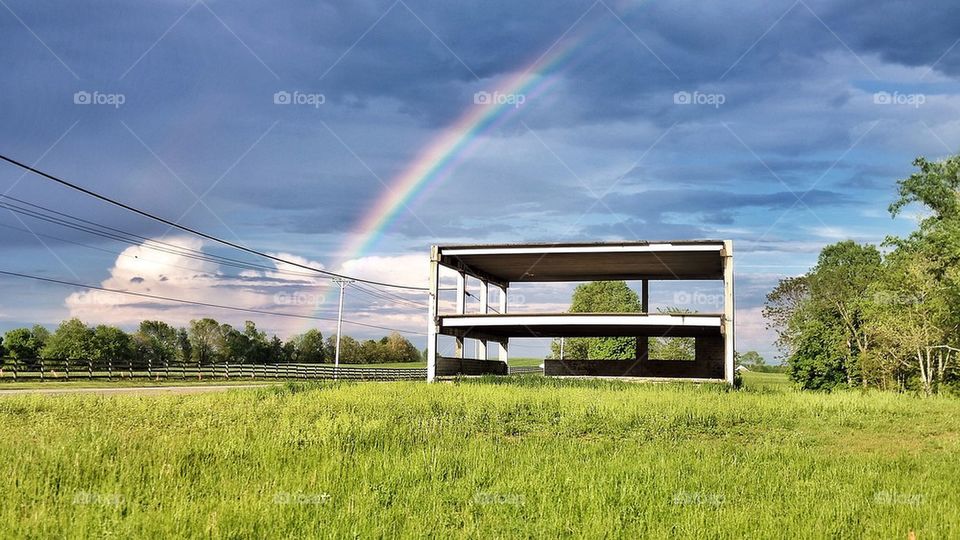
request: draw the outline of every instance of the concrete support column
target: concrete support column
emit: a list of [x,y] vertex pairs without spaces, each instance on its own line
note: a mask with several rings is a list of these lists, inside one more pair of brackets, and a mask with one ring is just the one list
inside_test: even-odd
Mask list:
[[[489,297],[488,282],[485,280],[480,280],[480,287],[479,295],[480,303],[480,314],[488,314],[488,295]],[[479,360],[487,360],[487,341],[482,339],[477,341],[476,355]]]
[[[456,313],[461,315],[465,313],[466,295],[466,277],[464,271],[459,271],[457,275],[456,298]],[[459,336],[455,338],[456,342],[455,347],[455,356],[458,358],[464,358],[464,338]]]
[[439,252],[437,246],[432,246],[431,251],[429,274],[428,309],[427,346],[427,381],[431,382],[435,380],[436,374],[437,350],[437,336],[439,331],[437,318],[438,312],[439,264]]
[[734,320],[735,310],[733,252],[732,241],[724,241],[724,247],[722,251],[724,279],[724,307],[722,329],[724,340],[724,377],[728,383],[732,385],[734,381],[734,369],[735,333]]
[[[649,359],[649,338],[645,336],[640,336],[636,338],[636,360],[641,361],[645,361]],[[646,280],[642,280],[641,291],[641,309],[644,314],[649,314],[649,281],[645,279]]]
[[[500,314],[507,314],[507,286],[504,285],[499,288],[499,310]],[[509,339],[505,338],[499,343],[498,357],[500,361],[508,362],[508,347]]]

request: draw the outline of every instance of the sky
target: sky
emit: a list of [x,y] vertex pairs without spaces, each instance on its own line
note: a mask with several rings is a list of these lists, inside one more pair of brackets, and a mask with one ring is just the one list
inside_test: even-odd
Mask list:
[[[922,208],[891,218],[886,209],[915,157],[944,158],[960,149],[960,4],[955,2],[781,1],[706,2],[666,1],[493,1],[474,4],[409,0],[336,2],[194,1],[67,3],[0,0],[0,153],[178,223],[305,265],[392,283],[425,287],[430,244],[602,240],[732,239],[735,245],[737,349],[777,354],[761,315],[764,296],[781,278],[806,272],[823,246],[845,239],[874,243],[912,231]],[[0,208],[0,270],[114,289],[311,317],[322,320],[249,314],[0,275],[0,331],[37,322],[51,327],[69,316],[130,329],[145,317],[181,324],[206,315],[240,326],[246,318],[282,338],[313,327],[332,334],[339,290],[331,281],[294,267],[252,257],[127,212],[0,163],[0,194],[166,244],[119,241],[39,219],[15,199],[0,199],[21,209]],[[401,329],[421,347],[427,317],[422,292],[346,287],[344,332],[365,339],[386,332],[351,322]],[[657,284],[652,287],[652,306],[718,311],[716,283]],[[560,311],[567,307],[572,285],[520,286],[510,296],[511,310]],[[512,355],[543,354],[543,340],[517,344]],[[260,264],[243,269],[196,253]]]

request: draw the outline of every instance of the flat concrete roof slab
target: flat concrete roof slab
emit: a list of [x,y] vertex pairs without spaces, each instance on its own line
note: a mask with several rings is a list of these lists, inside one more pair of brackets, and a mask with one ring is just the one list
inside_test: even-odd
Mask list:
[[722,314],[653,314],[631,313],[599,314],[568,313],[564,314],[487,314],[447,315],[441,316],[441,332],[445,334],[471,338],[494,340],[506,338],[565,337],[649,336],[654,337],[666,336],[693,337],[703,335],[719,335],[722,327]]
[[521,282],[556,282],[614,280],[678,280],[723,280],[723,240],[698,240],[694,241],[647,241],[604,243],[508,244],[476,245],[450,245],[438,247],[441,264],[466,271],[500,283]]

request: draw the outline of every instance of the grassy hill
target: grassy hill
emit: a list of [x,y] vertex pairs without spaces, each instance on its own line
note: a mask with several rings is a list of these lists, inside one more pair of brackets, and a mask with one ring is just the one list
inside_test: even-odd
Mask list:
[[638,384],[598,381],[560,381],[534,376],[447,383],[353,383],[280,386],[215,394],[172,396],[21,396],[0,398],[0,536],[142,537],[151,536],[269,537],[524,536],[696,538],[843,537],[904,538],[912,528],[919,538],[960,538],[960,400],[858,392],[819,394],[794,391],[779,374],[748,374],[744,391],[710,385]]

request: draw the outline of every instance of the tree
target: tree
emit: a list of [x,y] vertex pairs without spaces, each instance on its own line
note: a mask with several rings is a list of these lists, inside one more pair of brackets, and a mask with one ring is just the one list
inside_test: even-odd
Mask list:
[[746,352],[739,356],[739,364],[749,368],[764,367],[766,364],[765,359],[756,351],[750,351]]
[[[696,338],[692,337],[654,337],[648,339],[648,358],[652,359],[669,360],[688,360],[692,361],[696,359]],[[675,307],[667,307],[665,308],[658,308],[658,313],[677,314],[694,313],[690,309]]]
[[804,276],[782,280],[768,296],[764,312],[769,326],[778,332],[777,344],[786,352],[792,378],[806,388],[832,389],[838,380],[849,386],[857,383],[866,386],[865,364],[870,358],[870,340],[864,326],[864,312],[869,302],[864,293],[881,274],[881,254],[875,246],[858,244],[852,241],[844,241],[825,247],[821,252],[816,266]]
[[181,327],[177,331],[177,348],[179,352],[179,360],[183,362],[189,361],[192,357],[192,346],[187,329]]
[[269,354],[268,361],[275,363],[287,363],[292,362],[295,355],[295,344],[289,341],[285,343],[278,336],[274,335],[269,344]]
[[934,213],[933,220],[948,220],[955,219],[960,213],[960,154],[938,162],[931,162],[922,156],[914,160],[913,165],[921,169],[909,177],[898,181],[898,190],[899,198],[890,205],[888,209],[892,216],[896,216],[903,208],[912,203],[919,203],[931,209]]
[[762,313],[767,322],[766,327],[775,331],[778,336],[776,344],[780,349],[785,351],[788,358],[795,349],[798,336],[797,320],[800,316],[801,310],[805,306],[810,294],[806,276],[782,278],[773,290],[766,295],[766,302],[763,308]]
[[864,311],[867,299],[863,293],[879,278],[881,267],[881,254],[874,245],[861,245],[849,240],[825,247],[821,252],[817,265],[808,276],[811,298],[824,311],[833,311],[842,320],[846,371],[848,385],[852,385],[858,376],[864,386],[862,362],[869,351],[869,340],[864,328]]
[[882,353],[876,356],[877,385],[883,387],[892,379],[901,390],[909,387],[909,377],[917,377],[920,389],[927,395],[935,393],[948,376],[953,367],[958,349],[956,334],[957,325],[955,311],[957,296],[949,285],[950,279],[943,280],[936,277],[938,268],[936,262],[922,254],[903,247],[888,255],[884,278],[872,287],[870,296],[873,300],[866,327]]
[[778,345],[786,354],[791,377],[806,388],[828,388],[852,384],[902,390],[916,389],[929,394],[958,379],[957,356],[960,352],[960,204],[960,155],[934,163],[921,157],[913,162],[919,171],[898,182],[898,198],[888,208],[894,217],[910,204],[924,205],[931,212],[907,238],[888,237],[883,246],[889,250],[883,257],[876,248],[846,241],[823,248],[817,265],[805,276],[783,280],[768,296],[764,312],[769,326],[778,332]]
[[292,339],[294,357],[298,363],[323,363],[328,361],[326,348],[324,344],[324,340],[321,332],[316,329],[310,329]]
[[[344,335],[340,341],[340,363],[363,363],[361,344],[355,339],[349,336]],[[336,348],[336,334],[327,338],[327,349],[329,352],[330,363],[334,361],[334,356]]]
[[371,339],[363,341],[360,347],[360,357],[357,363],[373,364],[390,362],[385,342]]
[[788,359],[788,373],[791,379],[799,384],[803,389],[814,390],[830,390],[849,383],[845,361],[845,357],[848,351],[838,350],[843,342],[842,328],[838,321],[828,318],[814,317],[801,318],[798,324],[798,338],[794,345],[794,351]]
[[673,360],[695,360],[696,348],[696,338],[686,337],[656,337],[649,340],[648,358],[652,359]]
[[217,360],[219,340],[220,338],[220,325],[216,320],[209,318],[205,318],[197,320],[191,320],[188,334],[191,353],[191,358],[200,364],[204,364],[211,363]]
[[235,329],[229,324],[224,323],[219,325],[216,336],[216,355],[217,361],[225,361],[239,363],[244,363],[247,359],[250,349],[250,344],[246,335]]
[[146,320],[140,323],[137,331],[133,337],[133,342],[141,354],[152,361],[155,365],[159,365],[182,358],[181,354],[179,337],[177,329],[162,321]]
[[23,361],[34,360],[39,358],[41,352],[49,338],[49,332],[42,326],[36,325],[32,328],[19,328],[13,329],[7,332],[4,337],[4,346],[8,355],[16,359]]
[[[629,288],[625,281],[598,281],[577,286],[573,294],[569,313],[634,313],[642,311],[640,299],[636,292]],[[636,340],[631,337],[607,337],[603,338],[574,338],[566,339],[564,345],[564,357],[578,359],[632,359],[636,357]],[[553,359],[560,357],[560,341],[555,339],[551,345]]]
[[94,328],[90,337],[91,342],[89,346],[90,352],[90,359],[97,361],[113,361],[130,360],[133,355],[134,347],[131,337],[125,332],[119,328],[106,325],[99,325]]
[[251,321],[245,321],[243,334],[246,338],[247,344],[246,361],[253,363],[266,363],[270,358],[270,342],[267,340],[265,332],[259,331],[256,327],[255,323]]
[[382,340],[385,346],[387,353],[388,361],[397,363],[408,362],[417,362],[420,358],[420,351],[407,339],[395,331]]
[[43,359],[62,359],[67,360],[90,359],[94,357],[93,340],[94,331],[77,318],[73,318],[62,322],[48,340],[40,354]]

